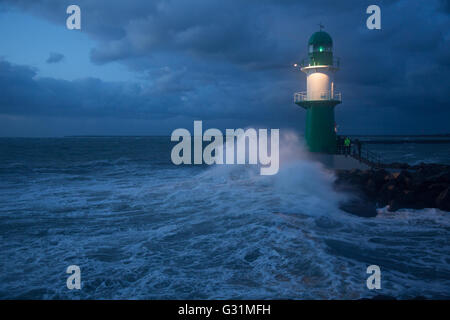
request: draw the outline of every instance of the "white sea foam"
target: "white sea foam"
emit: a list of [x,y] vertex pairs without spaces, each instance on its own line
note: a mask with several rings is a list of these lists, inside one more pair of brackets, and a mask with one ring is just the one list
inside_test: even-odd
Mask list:
[[[393,214],[381,208],[376,218],[368,219],[352,216],[339,210],[338,203],[344,196],[333,191],[333,174],[308,158],[299,139],[292,133],[282,131],[280,145],[280,172],[273,176],[261,176],[256,166],[177,167],[158,165],[159,159],[147,165],[127,159],[108,166],[103,163],[88,173],[66,174],[67,165],[59,172],[34,174],[25,181],[16,176],[1,180],[0,187],[8,192],[0,194],[0,236],[0,298],[52,298],[311,298],[359,298],[379,294],[392,295],[401,298],[423,295],[430,298],[448,297],[450,285],[449,214],[431,209],[415,211],[404,210]],[[69,293],[65,286],[65,269],[72,264],[80,265],[82,274],[82,291]],[[382,290],[378,292],[369,291],[365,286],[367,265],[378,264],[382,272]],[[75,181],[74,175],[84,178]],[[95,164],[89,158],[86,163]]]

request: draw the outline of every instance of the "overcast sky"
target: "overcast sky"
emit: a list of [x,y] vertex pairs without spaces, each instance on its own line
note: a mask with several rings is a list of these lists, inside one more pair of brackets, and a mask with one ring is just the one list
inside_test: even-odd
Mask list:
[[[307,56],[307,40],[321,22],[334,41],[334,55],[341,58],[341,69],[335,76],[336,91],[342,91],[343,103],[336,108],[336,118],[341,134],[399,134],[450,133],[450,18],[450,0],[347,1],[255,0],[172,0],[168,1],[74,0],[0,0],[0,136],[125,135],[169,134],[176,128],[183,127],[192,130],[193,120],[203,120],[203,127],[234,128],[254,126],[272,128],[293,128],[303,133],[305,111],[293,103],[293,92],[306,90],[305,75],[292,65]],[[71,3],[81,6],[82,30],[67,30],[66,25],[66,9]],[[367,30],[366,25],[366,7],[371,4],[379,4],[382,17],[381,30]]]

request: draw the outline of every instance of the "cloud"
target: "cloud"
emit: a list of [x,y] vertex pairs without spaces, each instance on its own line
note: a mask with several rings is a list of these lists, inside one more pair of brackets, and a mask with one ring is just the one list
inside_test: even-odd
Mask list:
[[[134,1],[132,5],[122,1],[96,1],[78,0],[82,13],[82,31],[94,40],[95,45],[90,54],[91,61],[98,65],[118,62],[144,75],[143,84],[105,82],[95,78],[72,81],[39,78],[38,71],[26,66],[16,66],[4,61],[2,75],[11,85],[4,82],[9,91],[0,93],[0,112],[9,113],[82,116],[167,119],[176,116],[186,116],[201,119],[244,119],[249,123],[265,122],[270,125],[271,121],[302,127],[304,112],[292,103],[292,92],[305,90],[305,76],[299,72],[292,70],[291,65],[307,55],[307,39],[316,29],[320,21],[334,39],[334,51],[341,59],[342,68],[336,75],[336,89],[343,92],[343,104],[337,107],[339,120],[347,130],[370,130],[378,132],[407,130],[414,121],[422,123],[427,130],[442,129],[446,126],[441,119],[448,118],[448,86],[450,74],[448,1],[435,0],[427,2],[403,0],[380,1],[382,13],[382,30],[369,30],[365,27],[366,9],[372,1],[286,1],[264,0],[232,1],[208,0]],[[43,1],[6,0],[5,3],[58,24],[62,21],[70,1],[48,0]],[[391,120],[392,127],[384,126]]]
[[49,56],[46,61],[46,63],[50,64],[55,63],[61,62],[65,57],[64,55],[60,53],[56,53],[52,52]]
[[[272,101],[266,97],[258,100],[258,87],[262,85],[255,78],[254,91],[249,95],[239,89],[243,84],[222,81],[220,86],[212,79],[206,79],[199,75],[188,73],[186,69],[177,70],[166,67],[155,70],[149,75],[153,81],[144,85],[136,83],[116,82],[109,82],[96,78],[89,78],[70,81],[39,77],[39,71],[29,66],[14,65],[7,61],[0,61],[0,85],[3,89],[0,94],[0,114],[21,115],[67,116],[76,117],[109,117],[142,119],[167,118],[182,115],[210,119],[231,116],[238,117],[244,115],[248,118],[259,119],[273,116],[277,112],[266,114]],[[242,102],[236,105],[236,99]],[[258,109],[266,111],[257,113]],[[244,105],[248,109],[242,111]]]
[[158,113],[168,113],[157,105],[158,96],[152,96],[137,84],[106,82],[95,78],[91,78],[69,81],[38,77],[38,71],[30,67],[14,65],[6,61],[0,61],[0,86],[4,89],[0,95],[0,113],[15,115],[43,115],[48,116],[97,117],[110,116],[118,118],[138,118],[147,116],[158,117]]

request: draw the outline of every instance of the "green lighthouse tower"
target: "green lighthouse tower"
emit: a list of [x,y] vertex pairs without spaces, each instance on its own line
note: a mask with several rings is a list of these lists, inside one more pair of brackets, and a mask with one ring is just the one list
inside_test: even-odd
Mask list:
[[334,74],[339,68],[339,60],[333,58],[333,41],[329,34],[321,30],[312,35],[308,42],[308,58],[303,60],[300,66],[302,71],[307,74],[307,91],[294,93],[294,102],[298,105],[306,109],[306,122],[305,135],[307,146],[311,152],[316,152],[332,154],[336,153],[336,147],[337,145],[335,127],[334,107],[341,102],[341,93],[334,91]]

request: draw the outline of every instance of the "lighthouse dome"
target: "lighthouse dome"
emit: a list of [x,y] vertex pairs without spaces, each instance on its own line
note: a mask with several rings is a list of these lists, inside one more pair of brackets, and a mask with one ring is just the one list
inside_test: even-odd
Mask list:
[[327,33],[323,31],[318,31],[313,34],[310,38],[308,42],[308,48],[309,64],[314,66],[319,65],[333,65],[333,55],[332,51],[333,43],[331,36]]
[[317,31],[319,32],[315,32],[310,38],[308,42],[308,45],[319,46],[329,46],[331,47],[333,43],[332,40],[331,36],[327,33],[323,31]]

